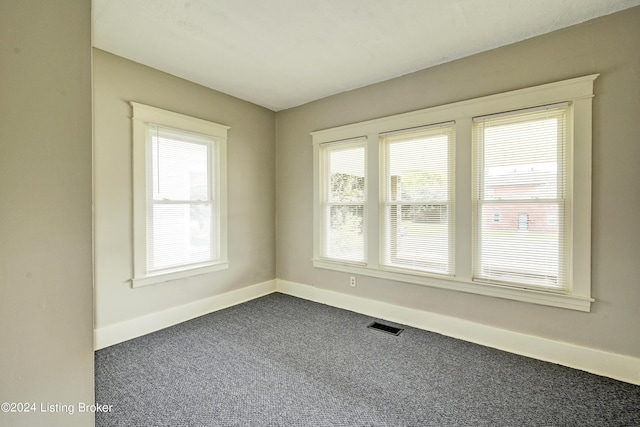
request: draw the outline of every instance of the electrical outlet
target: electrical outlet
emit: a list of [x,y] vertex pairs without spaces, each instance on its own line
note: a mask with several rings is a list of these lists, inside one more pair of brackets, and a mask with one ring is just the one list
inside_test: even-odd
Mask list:
[[349,282],[351,287],[356,287],[356,278],[353,276],[350,277],[350,282]]

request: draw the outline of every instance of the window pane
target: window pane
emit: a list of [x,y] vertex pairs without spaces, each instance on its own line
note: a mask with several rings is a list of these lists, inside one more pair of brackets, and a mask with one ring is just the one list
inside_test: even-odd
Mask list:
[[558,146],[559,121],[557,117],[529,121],[501,124],[485,128],[484,135],[484,199],[527,199],[554,198],[558,197],[558,182],[559,162],[562,162],[562,152]]
[[[559,283],[559,272],[563,255],[563,246],[559,244],[561,237],[558,225],[564,214],[562,203],[519,204],[489,203],[482,204],[481,215],[482,226],[479,234],[481,270],[478,275],[497,281],[556,287]],[[498,224],[492,220],[497,212],[501,216]]]
[[149,223],[149,235],[150,241],[148,257],[149,270],[153,271],[182,265],[193,264],[212,260],[212,249],[211,208],[209,204],[155,204],[152,208],[152,217]]
[[448,206],[443,204],[433,205],[397,205],[387,206],[385,226],[386,246],[388,251],[386,264],[400,267],[427,271],[436,273],[449,274],[449,243]]
[[175,135],[168,131],[162,129],[152,134],[152,161],[153,199],[158,200],[196,200],[205,201],[209,199],[208,177],[209,145],[181,140],[179,135]]
[[417,137],[408,141],[394,142],[389,145],[389,157],[390,201],[449,201],[449,134]]
[[336,205],[327,207],[327,214],[328,221],[325,251],[325,256],[330,258],[362,262],[365,260],[364,241],[364,205]]
[[365,198],[365,151],[364,147],[354,147],[349,149],[330,150],[328,154],[328,167],[329,175],[328,202],[362,202]]

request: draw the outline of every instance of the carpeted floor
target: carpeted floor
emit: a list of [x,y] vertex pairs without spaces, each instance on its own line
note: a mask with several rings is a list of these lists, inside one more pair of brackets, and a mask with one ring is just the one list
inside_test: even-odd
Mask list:
[[373,318],[277,293],[192,320],[167,329],[97,351],[95,357],[97,403],[112,405],[112,412],[96,414],[96,426],[173,426],[599,426],[640,426],[640,387],[408,327],[398,337],[367,328]]

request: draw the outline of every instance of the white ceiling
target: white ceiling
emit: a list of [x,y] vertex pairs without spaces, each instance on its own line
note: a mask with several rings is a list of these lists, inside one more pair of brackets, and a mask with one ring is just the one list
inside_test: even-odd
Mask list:
[[340,92],[364,86],[545,33],[640,4],[640,0],[92,0],[93,45],[98,48],[268,108],[277,111],[299,105]]

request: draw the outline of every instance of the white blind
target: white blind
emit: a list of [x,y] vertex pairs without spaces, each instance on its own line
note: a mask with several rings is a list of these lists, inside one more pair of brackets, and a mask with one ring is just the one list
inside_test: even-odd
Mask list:
[[355,262],[365,262],[365,235],[366,231],[365,220],[366,188],[365,163],[365,138],[341,143],[323,144],[321,148],[323,155],[323,189],[322,193],[323,231],[322,256],[326,258]]
[[384,164],[381,185],[383,219],[381,240],[382,248],[381,265],[449,275],[454,273],[454,231],[453,224],[454,170],[453,137],[454,133],[452,124],[389,133],[381,135],[381,140]]
[[491,283],[562,290],[567,287],[567,198],[566,124],[567,106],[554,106],[475,119],[474,130],[474,141],[476,148],[476,240],[474,270],[474,280]]
[[150,152],[147,181],[147,268],[150,272],[211,261],[217,257],[216,235],[217,231],[213,219],[217,211],[214,197],[212,173],[212,152],[214,142],[212,138],[183,131],[148,124],[147,136]]

